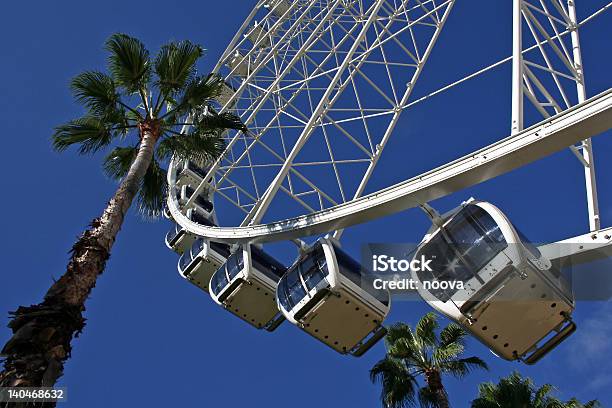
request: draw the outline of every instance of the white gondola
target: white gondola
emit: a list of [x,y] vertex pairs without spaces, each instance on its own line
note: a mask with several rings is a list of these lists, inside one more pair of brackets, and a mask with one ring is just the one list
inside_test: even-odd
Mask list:
[[[220,93],[216,99],[222,107],[224,107],[229,104],[236,91],[231,85],[225,82],[222,87]],[[228,107],[230,108],[236,105],[237,99],[234,99]]]
[[270,40],[270,35],[268,29],[264,27],[263,23],[255,21],[255,22],[246,36],[253,44],[257,44],[258,48],[264,48],[269,47],[271,43]]
[[[176,180],[175,184],[177,187],[181,187],[184,185],[189,185],[197,187],[206,176],[208,172],[208,168],[204,166],[198,166],[195,162],[187,160],[183,160],[177,163],[176,170]],[[212,179],[213,178],[209,179],[207,184],[210,185],[212,184]]]
[[187,204],[192,196],[195,192],[195,187],[192,185],[183,185],[176,188],[176,197],[180,208],[184,210],[192,209],[206,217],[212,218],[214,207],[209,191],[206,189],[198,194],[189,208],[186,208]]
[[252,244],[239,247],[227,260],[212,277],[209,285],[211,296],[216,303],[221,305],[229,311],[257,328],[264,328],[270,331],[274,330],[284,319],[278,310],[276,303],[275,292],[277,284],[287,268],[262,250]]
[[230,254],[230,245],[214,242],[201,237],[195,240],[189,250],[184,252],[178,262],[178,270],[181,276],[204,291],[209,292],[209,284],[212,276],[226,261]]
[[529,364],[535,363],[576,330],[571,318],[575,305],[571,287],[561,273],[530,244],[499,209],[490,203],[470,200],[435,223],[415,253],[415,258],[431,259],[431,271],[412,271],[412,278],[418,281],[419,293],[432,307],[463,326],[499,356],[508,360],[521,360]]
[[389,313],[390,299],[388,291],[374,290],[373,277],[363,272],[358,263],[328,239],[322,238],[291,266],[279,283],[277,290],[278,307],[287,319],[308,333],[342,354],[348,353],[358,356],[362,355],[387,334],[382,323]]
[[228,59],[227,64],[228,67],[231,71],[231,75],[240,77],[244,78],[248,77],[250,69],[249,58],[245,57],[238,50]]
[[272,10],[272,11],[277,17],[281,17],[289,10],[290,6],[290,1],[288,0],[268,0],[264,6],[265,7]]
[[[197,236],[188,232],[178,224],[174,224],[170,231],[166,234],[165,241],[168,248],[180,254],[184,253],[190,249]],[[195,209],[190,209],[186,211],[186,216],[191,220],[200,224],[208,226],[215,226],[215,223],[211,220],[210,215],[203,214]]]

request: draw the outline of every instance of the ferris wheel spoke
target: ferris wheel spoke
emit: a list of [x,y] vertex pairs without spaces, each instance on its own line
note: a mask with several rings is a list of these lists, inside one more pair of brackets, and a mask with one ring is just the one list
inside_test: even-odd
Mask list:
[[349,67],[350,59],[357,50],[361,41],[362,41],[371,25],[377,19],[378,11],[384,2],[381,0],[377,0],[372,7],[369,15],[361,30],[357,41],[351,47],[341,66],[336,73],[328,88],[322,97],[309,122],[295,144],[292,150],[286,159],[285,163],[251,213],[242,223],[258,223],[263,217],[284,178],[290,170],[293,161],[311,134],[320,116],[326,109],[335,86],[340,81],[342,73]]
[[[353,198],[358,197],[362,192],[376,164],[377,160],[373,160],[374,152],[366,148],[359,142],[348,132],[334,119],[328,114],[333,111],[333,100],[328,104],[332,106],[320,113],[322,114],[321,119],[325,119],[325,122],[321,122],[319,126],[323,127],[327,125],[331,125],[337,128],[341,134],[345,136],[369,158],[371,159],[370,164],[358,189]],[[387,97],[378,86],[359,70],[360,67],[370,54],[355,58],[355,61],[359,61],[355,69],[349,69],[348,79],[343,82],[335,88],[330,87],[336,92],[336,96],[341,94],[349,82],[354,83],[354,77],[355,73],[359,73],[363,77],[365,77],[368,83],[380,93],[384,95],[388,103],[395,105],[386,111],[382,110],[387,114],[392,114],[397,105],[393,100]],[[253,210],[261,212],[260,208],[265,207],[267,201],[271,201],[274,190],[269,188],[264,195],[261,201],[262,204],[256,205]],[[337,165],[334,162],[333,167],[334,174],[336,178],[340,192],[342,201],[347,201],[342,187],[342,181],[338,171]],[[333,158],[333,153],[329,144],[329,135],[325,134],[326,145]],[[447,2],[442,5],[437,7],[434,11],[428,9],[426,13],[430,14],[442,7],[444,5],[452,4]],[[361,107],[362,111],[360,117],[356,117],[351,119],[360,119],[365,122],[363,107]],[[419,65],[418,73],[420,73],[420,69],[424,61],[418,61]],[[386,26],[384,27],[389,36],[393,36]],[[278,177],[274,182],[279,182],[284,178]],[[375,50],[375,46],[370,47],[371,52]],[[371,140],[367,140],[369,144],[372,145]],[[382,60],[386,62],[384,55]],[[411,52],[410,56],[415,56]],[[345,57],[345,62],[349,57]],[[355,53],[354,49],[351,55]],[[447,7],[448,11],[451,7]],[[437,33],[433,35],[437,37]],[[394,80],[390,79],[390,83]],[[335,96],[331,98],[335,100]],[[291,167],[290,163],[287,167]],[[257,214],[254,218],[258,218]],[[441,26],[436,29],[439,30]],[[393,127],[394,123],[390,126]],[[418,49],[416,51],[418,54]],[[382,145],[384,148],[384,143]]]

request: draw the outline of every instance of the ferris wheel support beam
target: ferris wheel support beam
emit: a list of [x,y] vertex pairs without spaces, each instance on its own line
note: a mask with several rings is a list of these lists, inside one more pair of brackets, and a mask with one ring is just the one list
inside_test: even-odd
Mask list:
[[[267,54],[265,58],[256,65],[244,80],[233,96],[222,109],[223,113],[235,100],[248,86],[252,80],[266,65],[282,47],[286,45],[288,38],[294,35],[296,30],[303,24],[307,17],[310,10],[314,7],[315,3],[311,2],[308,6],[303,9],[300,15],[287,31],[281,37],[274,45]],[[329,7],[327,12],[317,26],[313,29],[311,34],[303,46],[297,51],[296,55],[302,55],[307,48],[307,44],[314,40],[342,0],[337,0],[334,4]],[[276,73],[276,82],[268,89],[273,90],[291,69],[294,64],[289,64],[280,74]],[[243,63],[254,55],[256,48],[264,39],[259,39],[256,43],[242,58],[240,63]],[[216,67],[218,70],[222,64],[231,54],[233,47],[228,47]],[[279,28],[283,21],[279,20],[270,28],[274,31]],[[286,14],[292,12],[294,7],[297,7],[297,3],[293,3]],[[255,115],[255,111],[247,120],[249,124]],[[230,77],[235,73],[236,67],[230,73]]]
[[372,220],[417,206],[460,190],[486,181],[552,154],[580,141],[585,137],[592,137],[612,128],[612,88],[605,92],[570,108],[523,131],[488,146],[438,168],[375,193],[341,205],[311,214],[272,223],[240,227],[207,227],[194,223],[181,214],[174,200],[169,200],[169,207],[172,216],[191,232],[217,241],[230,243],[280,241],[329,232]]
[[[586,89],[578,29],[582,24],[610,7],[610,3],[581,23],[577,20],[575,0],[549,0],[553,7],[547,7],[547,0],[540,0],[537,6],[528,0],[513,0],[513,44],[512,67],[512,120],[511,133],[515,134],[524,128],[524,99],[527,98],[544,118],[550,117],[552,109],[556,114],[573,104],[561,81],[567,79],[576,83],[576,104],[586,101]],[[601,228],[597,190],[595,166],[592,143],[588,138],[579,142],[578,146],[568,146],[578,158],[584,169],[588,219],[590,231],[595,231]],[[528,34],[534,41],[543,64],[530,60],[525,52],[534,48],[523,49],[523,22],[529,29]],[[566,45],[560,36],[570,32],[570,44]],[[538,75],[549,75],[552,81],[544,82]],[[539,101],[538,92],[545,101]],[[566,29],[562,34],[559,26]],[[557,17],[552,11],[559,12]]]
[[522,16],[523,0],[513,0],[513,4],[512,15],[513,19],[512,68],[512,111],[511,134],[516,134],[523,130],[523,100],[524,96],[523,73],[523,60],[522,37]]
[[[581,150],[584,168],[587,199],[589,222],[590,231],[595,231],[601,228],[600,212],[599,207],[597,190],[595,165],[593,153],[592,143],[590,139],[582,140]],[[573,59],[574,65],[577,71],[578,80],[576,83],[577,88],[578,102],[581,103],[586,100],[586,88],[579,36],[575,4],[575,0],[568,0],[568,11],[571,27],[571,38],[573,53]]]
[[583,264],[612,256],[612,227],[609,227],[578,236],[552,243],[539,246],[538,247],[543,256],[551,261],[565,266]]

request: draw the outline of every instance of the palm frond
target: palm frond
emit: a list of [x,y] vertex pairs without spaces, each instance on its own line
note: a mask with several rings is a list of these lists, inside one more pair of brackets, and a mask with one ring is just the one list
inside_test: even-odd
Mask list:
[[382,387],[381,396],[381,400],[384,406],[388,408],[402,408],[413,407],[415,404],[416,380],[408,371],[403,363],[399,360],[387,357],[376,363],[370,371],[370,378],[373,383],[381,382]]
[[480,384],[478,397],[473,403],[473,407],[487,407],[487,402],[496,405],[488,405],[492,407],[531,407],[535,405],[533,400],[534,388],[530,378],[523,378],[518,372],[513,372],[512,374],[501,379],[498,384],[488,383]]
[[440,347],[443,347],[447,345],[452,343],[456,343],[463,344],[464,339],[467,335],[466,331],[459,325],[455,323],[451,323],[441,330],[440,335]]
[[424,350],[419,342],[405,338],[397,340],[393,345],[388,348],[387,354],[392,357],[404,360],[409,366],[418,367],[422,369],[428,369],[431,365],[428,361]]
[[224,83],[224,81],[222,77],[216,74],[210,74],[205,77],[195,77],[185,85],[183,93],[178,100],[176,105],[173,110],[175,112],[180,116],[184,116],[189,113],[208,103],[218,97],[221,93]]
[[510,376],[501,379],[497,387],[497,398],[502,401],[507,401],[507,404],[514,404],[515,406],[519,406],[527,404],[533,404],[534,385],[531,379],[522,377],[518,372],[513,372]]
[[125,112],[125,116],[126,120],[130,120],[134,122],[138,122],[142,121],[142,117],[140,113],[138,111],[134,110],[129,110]]
[[464,352],[465,349],[463,345],[459,343],[451,343],[444,346],[434,348],[432,355],[435,364],[439,365],[452,360]]
[[542,400],[542,404],[536,403],[533,404],[534,408],[569,408],[567,404],[557,398],[550,396],[543,401]]
[[150,66],[149,53],[141,42],[137,39],[121,33],[115,33],[106,42],[106,49],[110,54],[108,60],[109,66],[109,70],[115,83],[123,88],[130,94],[138,92],[145,88],[149,82],[150,78]]
[[575,398],[571,398],[566,404],[566,408],[600,408],[602,407],[601,403],[597,400],[592,400],[585,403],[584,404],[579,401]]
[[222,132],[229,129],[246,131],[247,129],[240,117],[230,112],[226,112],[221,114],[213,113],[205,115],[201,115],[194,123],[194,130],[197,132],[209,134],[214,134]]
[[159,142],[157,149],[158,157],[162,160],[167,160],[174,156],[183,159],[192,160],[200,163],[204,163],[212,161],[218,158],[224,150],[225,144],[223,140],[217,135],[212,135],[192,132],[188,134],[178,134],[165,138]]
[[118,108],[119,96],[113,79],[109,76],[103,73],[95,71],[86,71],[76,76],[71,82],[71,88],[74,95],[77,100],[88,108],[92,115],[100,116],[105,116],[112,115]]
[[117,147],[110,152],[105,158],[103,162],[103,168],[106,174],[111,178],[115,180],[121,180],[128,172],[130,167],[136,156],[138,151],[136,147]]
[[81,154],[93,153],[110,144],[114,136],[114,132],[99,118],[86,116],[56,127],[55,132],[52,137],[52,144],[54,149],[61,152],[73,145],[79,145],[78,151]]
[[488,370],[488,366],[484,360],[474,356],[466,358],[460,359],[449,359],[445,361],[440,362],[439,365],[440,370],[445,373],[450,374],[457,378],[462,378],[477,369],[481,369]]
[[495,401],[496,397],[497,389],[497,385],[491,382],[487,382],[479,384],[478,388],[479,394],[479,399],[493,401]]
[[162,214],[165,203],[167,188],[166,172],[159,164],[154,157],[141,182],[138,198],[138,208],[140,213],[147,218],[157,218]]
[[429,364],[426,360],[425,351],[412,330],[408,325],[400,322],[392,325],[388,328],[386,339],[387,354],[393,357],[405,360],[409,365],[422,368],[429,368]]
[[478,387],[479,392],[477,398],[471,402],[471,408],[501,408],[518,406],[521,407],[527,407],[531,406],[531,393],[524,394],[522,386],[519,393],[513,395],[514,386],[509,386],[508,383],[503,383],[504,378],[498,385],[490,382],[481,383]]
[[554,391],[554,387],[550,384],[545,384],[539,388],[535,391],[535,395],[534,400],[537,404],[540,404],[548,398],[550,394]]
[[473,408],[501,408],[501,405],[494,400],[491,400],[483,398],[478,398],[474,400],[471,403],[470,407]]
[[387,327],[387,334],[385,337],[385,342],[388,347],[396,343],[397,340],[402,339],[409,339],[411,342],[413,339],[413,334],[412,330],[410,326],[401,322],[399,322]]
[[437,341],[436,330],[438,327],[437,315],[433,312],[429,312],[420,319],[415,328],[416,339],[424,345],[432,347],[436,345]]
[[195,71],[195,64],[199,58],[203,55],[203,48],[188,41],[182,41],[180,42],[173,42],[163,46],[157,55],[154,64],[156,73],[158,78],[156,83],[163,94],[171,95],[183,88],[187,82],[193,78]]

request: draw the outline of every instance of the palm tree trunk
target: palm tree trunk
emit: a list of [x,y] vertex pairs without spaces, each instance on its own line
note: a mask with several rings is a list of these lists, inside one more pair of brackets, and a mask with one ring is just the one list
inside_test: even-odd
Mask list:
[[436,370],[434,370],[425,373],[425,377],[427,385],[431,393],[436,400],[439,408],[450,408],[447,394],[443,385],[440,372]]
[[100,217],[93,220],[89,227],[72,247],[70,260],[65,273],[50,287],[41,303],[29,306],[20,306],[16,311],[11,312],[12,318],[8,326],[14,333],[2,350],[1,355],[5,358],[4,369],[0,374],[0,387],[52,387],[62,374],[65,361],[70,357],[72,339],[80,334],[85,324],[85,303],[97,280],[104,270],[116,237],[121,228],[126,214],[139,189],[140,183],[152,160],[158,136],[158,131],[155,126],[145,123],[141,127],[141,141],[137,155],[126,176]]

